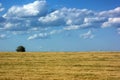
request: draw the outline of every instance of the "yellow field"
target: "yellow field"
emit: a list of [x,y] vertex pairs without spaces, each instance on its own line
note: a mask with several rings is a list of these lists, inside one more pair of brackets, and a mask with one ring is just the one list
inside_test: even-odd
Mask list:
[[39,52],[41,53],[27,52],[23,53],[17,52],[19,53],[13,52],[1,52],[0,55],[0,80],[120,80],[120,53],[118,52]]

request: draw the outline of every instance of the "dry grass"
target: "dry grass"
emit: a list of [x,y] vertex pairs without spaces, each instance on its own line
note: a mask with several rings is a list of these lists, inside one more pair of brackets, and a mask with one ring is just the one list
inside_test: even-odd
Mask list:
[[1,52],[0,55],[0,80],[120,80],[120,53],[118,52],[42,52],[38,53],[30,52],[23,53],[7,52]]

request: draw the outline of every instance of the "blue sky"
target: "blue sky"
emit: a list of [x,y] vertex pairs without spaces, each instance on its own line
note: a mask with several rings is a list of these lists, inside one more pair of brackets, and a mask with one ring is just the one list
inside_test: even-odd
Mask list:
[[119,44],[120,38],[120,1],[118,0],[0,0],[0,51],[15,51],[17,46],[21,45],[25,46],[26,50],[29,51],[120,51],[120,42]]

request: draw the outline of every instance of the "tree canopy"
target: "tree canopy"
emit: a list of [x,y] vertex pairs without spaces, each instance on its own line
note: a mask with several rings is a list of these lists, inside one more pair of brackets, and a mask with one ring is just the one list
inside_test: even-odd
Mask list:
[[26,51],[24,46],[18,46],[16,50],[18,52],[25,52]]

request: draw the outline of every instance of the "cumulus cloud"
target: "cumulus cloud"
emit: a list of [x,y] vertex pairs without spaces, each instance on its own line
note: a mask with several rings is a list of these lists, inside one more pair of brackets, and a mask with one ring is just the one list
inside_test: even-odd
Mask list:
[[65,30],[53,30],[48,33],[51,35],[58,34],[64,31]]
[[120,34],[120,28],[117,29],[119,36]]
[[33,35],[28,37],[28,40],[39,39],[44,39],[48,38],[53,35],[56,34],[58,34],[62,32],[64,30],[52,30],[52,31],[44,33],[34,34]]
[[[100,28],[104,26],[105,24],[108,27],[106,24],[108,24],[107,21],[112,17],[113,19],[117,17],[118,18],[120,14],[119,15],[120,11],[120,7],[118,7],[112,10],[97,12],[91,10],[85,9],[68,8],[62,8],[51,13],[43,17],[41,17],[38,19],[41,24],[45,26],[68,26],[64,28],[67,30],[73,30],[71,29],[75,30],[76,29],[90,27],[88,28],[95,27],[93,28],[97,27],[97,28],[99,27]],[[114,25],[116,26],[117,24],[115,21]]]
[[66,16],[61,16],[59,12],[61,11],[57,10],[53,12],[44,17],[40,17],[39,20],[39,22],[45,26],[57,26],[64,25],[65,24],[64,17]]
[[44,17],[40,17],[39,20],[40,23],[46,26],[59,26],[74,25],[81,25],[82,24],[85,17],[87,16],[91,17],[94,16],[95,13],[93,11],[85,9],[81,9],[71,8],[63,8],[58,10],[57,10],[51,13]]
[[8,10],[1,18],[0,16],[0,19],[5,20],[5,21],[1,23],[1,26],[5,26],[2,28],[5,30],[16,31],[14,30],[21,31],[26,31],[31,29],[32,28],[36,27],[41,26],[39,22],[38,21],[38,17],[43,16],[45,16],[46,15],[48,11],[48,7],[46,1],[47,0],[37,0],[32,3],[29,3],[22,6],[13,6],[9,9]]
[[2,6],[1,2],[0,4],[0,11],[1,13],[4,9]]
[[3,30],[10,31],[27,31],[30,27],[27,21],[26,20],[16,21],[18,20],[14,21],[14,19],[12,22],[12,18],[10,22],[10,20],[6,20],[3,24],[2,22],[2,26],[5,26],[1,28],[3,28]]
[[4,39],[7,38],[5,34],[0,34],[0,39]]
[[113,18],[109,18],[108,21],[104,22],[102,25],[103,29],[105,27],[120,27],[120,17],[116,18],[117,17]]
[[38,33],[40,34],[35,34],[29,37],[28,36],[28,40],[37,39],[44,39],[48,38],[50,34],[46,33]]
[[[10,31],[13,33],[17,34],[17,32],[29,32],[28,34],[31,32],[34,34],[28,38],[28,40],[37,39],[41,39],[45,38],[54,34],[60,33],[64,31],[75,30],[87,28],[100,28],[115,27],[119,28],[120,22],[120,7],[118,7],[114,9],[103,11],[98,12],[91,10],[86,9],[68,8],[64,7],[59,9],[53,10],[55,11],[50,11],[46,0],[35,0],[34,2],[26,4],[19,6],[14,6],[14,5],[10,8],[8,10],[3,16],[0,16],[0,30],[9,31]],[[93,34],[92,36],[92,31],[88,31],[86,34],[82,34],[81,37],[85,38],[87,37],[91,38],[95,36]],[[2,8],[2,4],[0,2],[0,12],[4,10],[4,8]],[[57,30],[53,30],[56,28],[57,28]],[[45,29],[50,29],[48,30],[43,30]],[[52,32],[49,32],[50,31]]]
[[80,28],[80,25],[69,25],[71,26],[67,26],[63,29],[66,30],[75,30]]
[[80,35],[81,38],[88,39],[89,38],[90,39],[94,38],[94,35],[93,35],[91,30],[88,31],[88,32]]
[[84,23],[101,23],[105,21],[107,19],[104,17],[99,17],[95,16],[97,17],[90,17],[84,18]]
[[15,18],[18,17],[28,17],[41,16],[45,15],[47,12],[47,5],[45,0],[37,0],[32,3],[27,4],[22,6],[12,6],[8,11],[5,15],[4,13],[4,17],[9,17],[7,18],[11,17],[9,18],[13,17]]
[[118,7],[116,8],[111,10],[105,11],[101,11],[99,14],[99,16],[110,17],[120,17],[120,7]]

